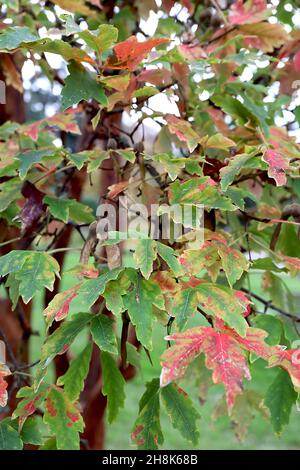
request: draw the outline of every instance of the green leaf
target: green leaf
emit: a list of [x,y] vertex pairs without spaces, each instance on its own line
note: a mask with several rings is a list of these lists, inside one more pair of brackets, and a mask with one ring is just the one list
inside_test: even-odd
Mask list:
[[55,279],[55,275],[58,275],[59,271],[59,266],[56,260],[45,252],[27,252],[27,256],[21,268],[15,275],[16,279],[20,281],[19,288],[19,292],[25,303],[28,303],[37,293],[41,291],[44,287],[52,291]]
[[253,151],[255,152],[240,154],[236,155],[230,159],[228,165],[223,167],[220,171],[221,179],[221,190],[226,191],[229,186],[239,174],[242,169],[252,168],[256,168],[260,166],[260,160],[256,156],[257,151]]
[[163,436],[160,423],[160,412],[159,389],[159,379],[154,379],[146,384],[146,389],[139,403],[139,414],[134,426],[131,436],[132,442],[137,445],[139,450],[147,450],[158,449],[158,444],[163,444]]
[[183,183],[177,180],[170,185],[170,189],[169,204],[200,204],[204,205],[206,209],[213,209],[211,208],[226,210],[236,210],[230,199],[222,194],[219,190],[217,186],[209,186],[209,177],[203,177],[201,178],[193,178],[188,180]]
[[176,158],[169,154],[165,153],[162,154],[158,154],[151,157],[154,161],[158,161],[162,166],[165,171],[167,172],[173,182],[185,166],[187,160],[184,158]]
[[64,375],[59,377],[57,383],[59,385],[64,386],[64,391],[69,400],[72,402],[76,401],[79,398],[80,394],[84,387],[84,381],[88,373],[92,350],[92,345],[88,344],[83,350],[76,358],[72,360],[69,367],[67,371]]
[[119,155],[125,159],[126,160],[132,163],[135,162],[136,158],[136,156],[135,152],[131,149],[118,149],[117,151]]
[[[36,417],[31,417],[26,420],[21,429],[20,436],[24,444],[41,445],[43,442],[43,432],[45,427],[40,416],[34,416]],[[19,424],[17,420],[10,421],[10,425],[18,432]]]
[[199,306],[209,315],[222,319],[241,336],[245,337],[246,332],[248,325],[243,315],[246,309],[246,307],[242,301],[236,296],[232,290],[224,286],[207,283],[197,285],[198,298]]
[[80,152],[68,155],[67,158],[75,165],[77,169],[81,170],[86,163],[87,165],[87,172],[89,173],[99,168],[102,162],[110,157],[109,151],[105,151],[98,149],[93,150],[87,150]]
[[124,303],[133,324],[136,328],[137,337],[144,347],[148,349],[152,349],[152,339],[153,305],[154,305],[162,309],[164,308],[164,300],[159,286],[150,280],[147,280],[137,277],[134,284],[134,288],[124,297]]
[[31,32],[31,30],[27,27],[14,26],[16,27],[10,27],[4,30],[0,35],[0,49],[12,50],[19,47],[23,43],[27,43],[35,41],[39,39],[39,37]]
[[179,387],[173,384],[170,384],[161,389],[161,396],[165,407],[174,428],[178,429],[182,436],[189,441],[196,445],[199,439],[199,433],[197,429],[197,420],[200,419],[200,415],[194,407],[191,401],[185,392]]
[[89,313],[77,313],[72,320],[63,322],[58,329],[55,330],[47,339],[42,348],[41,357],[41,363],[40,365],[42,369],[46,367],[52,360],[56,355],[63,352],[67,350],[76,337],[80,332],[92,318],[92,315]]
[[9,273],[15,273],[15,278],[19,283],[19,293],[22,297],[25,303],[28,303],[37,292],[45,287],[52,291],[55,278],[55,275],[58,275],[60,267],[56,260],[45,252],[14,250],[0,258],[0,275],[4,276]]
[[142,97],[150,97],[155,95],[159,93],[159,91],[156,87],[152,86],[144,86],[144,87],[137,89],[133,94],[133,96],[137,98]]
[[186,324],[187,320],[197,312],[198,300],[198,294],[196,288],[188,288],[179,291],[175,294],[172,305],[172,314],[175,318],[176,323],[179,329],[182,330]]
[[156,243],[157,249],[159,255],[167,264],[174,274],[178,276],[182,274],[183,270],[175,255],[175,254],[174,250],[170,247],[162,243],[157,241]]
[[103,296],[105,299],[107,309],[112,312],[116,315],[120,315],[125,309],[122,296],[126,294],[129,288],[130,282],[126,275],[121,277],[116,281],[110,281],[106,286]]
[[82,418],[78,410],[74,404],[68,400],[62,389],[56,388],[52,388],[47,397],[46,406],[44,416],[44,422],[49,425],[50,432],[56,437],[57,450],[79,450],[80,446],[79,432],[82,432],[84,427]]
[[49,386],[42,384],[38,393],[37,394],[33,387],[24,387],[20,389],[17,393],[17,398],[22,398],[18,403],[17,407],[13,413],[13,418],[19,417],[19,425],[24,426],[27,419],[31,415],[39,408],[43,406],[43,403],[45,399],[46,394],[49,388]]
[[289,374],[285,370],[281,369],[268,389],[265,398],[264,402],[271,412],[271,421],[274,429],[277,434],[281,433],[284,426],[288,424],[292,407],[296,403],[297,395],[292,384]]
[[93,32],[86,30],[79,33],[79,37],[85,41],[87,45],[93,49],[97,52],[101,54],[108,49],[117,41],[118,37],[118,30],[114,26],[107,24],[101,24],[97,30]]
[[238,124],[242,126],[250,122],[251,122],[254,127],[258,124],[258,120],[256,116],[243,104],[237,99],[228,95],[215,95],[211,97],[212,102],[220,107],[224,112],[232,116],[236,120]]
[[62,91],[62,105],[63,109],[69,108],[71,106],[77,104],[82,100],[86,100],[87,101],[92,98],[98,101],[101,105],[106,106],[107,104],[107,99],[105,95],[103,87],[97,83],[97,79],[96,75],[89,72],[83,67],[73,62],[68,67],[70,75],[65,79],[65,85]]
[[109,353],[105,352],[101,352],[101,360],[103,379],[103,386],[102,391],[103,395],[107,396],[107,402],[108,420],[110,424],[116,419],[119,412],[119,409],[123,407],[125,402],[125,395],[124,391],[125,381],[122,375],[113,358]]
[[22,450],[23,446],[23,444],[19,434],[18,431],[13,428],[10,424],[10,418],[9,418],[0,422],[0,450]]
[[10,204],[21,196],[21,183],[19,179],[20,178],[13,178],[0,184],[0,212],[1,212],[7,209],[10,205]]
[[226,275],[229,284],[232,288],[236,281],[240,279],[244,271],[247,271],[249,267],[249,263],[244,255],[239,251],[223,244],[218,245],[218,251],[221,261],[222,267]]
[[85,305],[89,308],[93,305],[100,295],[102,295],[106,287],[107,283],[111,280],[116,280],[121,272],[122,272],[123,268],[117,268],[106,272],[95,279],[88,279],[84,281],[78,291],[78,298],[80,302]]
[[77,223],[90,224],[94,219],[93,213],[92,209],[88,206],[76,201],[72,199],[63,199],[49,196],[45,196],[43,200],[49,207],[51,214],[57,219],[61,220],[66,223],[70,220],[72,220]]
[[0,140],[6,140],[14,134],[16,130],[18,130],[20,127],[21,126],[17,123],[9,121],[7,121],[2,125],[0,127]]
[[139,268],[141,272],[146,279],[149,279],[151,273],[153,269],[153,262],[156,258],[157,254],[155,241],[150,239],[140,239],[142,240],[137,240],[135,245],[134,260],[137,268]]
[[252,326],[267,331],[268,335],[265,341],[270,345],[276,345],[281,344],[282,339],[283,335],[283,325],[280,319],[270,315],[266,314],[259,314],[254,317],[251,322]]
[[73,47],[68,43],[62,40],[56,39],[54,40],[47,38],[34,44],[30,45],[30,49],[35,52],[48,52],[53,54],[57,54],[64,58],[67,62],[68,61],[72,60],[80,62],[86,61],[87,62],[91,62],[91,58],[88,56],[84,50],[77,47]]
[[94,341],[101,350],[109,353],[116,354],[118,353],[116,337],[113,327],[115,322],[107,316],[102,314],[99,314],[92,319],[91,326],[91,333]]
[[50,150],[48,149],[45,149],[41,150],[32,150],[20,153],[15,156],[15,160],[16,159],[20,161],[19,168],[19,174],[21,179],[24,179],[26,177],[27,173],[32,166],[36,163],[41,162],[44,157],[51,156],[55,153],[55,149]]
[[203,143],[206,148],[227,149],[231,147],[235,147],[235,142],[219,133],[216,134],[211,136]]
[[22,428],[21,435],[22,440],[25,444],[40,445],[42,444],[44,439],[43,438],[42,432],[43,428],[43,424],[40,416],[34,416],[36,417],[31,417],[27,419]]

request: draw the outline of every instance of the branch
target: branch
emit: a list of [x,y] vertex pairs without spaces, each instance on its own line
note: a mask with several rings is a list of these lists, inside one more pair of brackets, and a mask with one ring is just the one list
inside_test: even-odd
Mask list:
[[295,322],[300,322],[300,317],[297,317],[276,306],[270,301],[265,300],[265,299],[249,290],[244,288],[241,288],[241,290],[250,296],[254,298],[263,304],[267,307],[270,308],[275,311],[286,317],[291,319]]

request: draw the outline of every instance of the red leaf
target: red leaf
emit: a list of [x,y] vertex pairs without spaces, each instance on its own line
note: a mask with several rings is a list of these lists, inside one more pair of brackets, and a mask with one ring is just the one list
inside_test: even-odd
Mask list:
[[181,55],[189,62],[193,62],[199,59],[207,59],[207,55],[204,51],[199,45],[187,44],[182,44],[178,46],[178,49]]
[[164,68],[160,69],[156,69],[144,70],[142,72],[138,74],[137,79],[138,82],[147,82],[157,86],[166,84],[171,82],[171,75],[170,71]]
[[226,391],[226,397],[229,410],[233,406],[236,395],[242,393],[243,389],[243,378],[251,378],[245,357],[237,341],[227,333],[217,331],[210,327],[201,327],[197,328],[193,328],[181,334],[174,334],[167,339],[176,340],[176,345],[168,349],[163,355],[163,367],[161,375],[161,385],[164,386],[184,375],[186,369],[192,360],[203,351],[206,357],[206,367],[214,371],[212,376],[214,383],[223,383]]
[[113,48],[114,52],[113,56],[109,57],[105,65],[109,68],[116,69],[127,69],[133,71],[137,68],[140,63],[146,56],[151,50],[152,48],[157,46],[157,45],[169,42],[168,39],[161,38],[151,39],[144,42],[138,42],[136,36],[130,36],[127,40],[117,44]]
[[4,377],[11,375],[11,373],[9,369],[5,364],[1,363],[0,364],[0,407],[4,407],[6,406],[8,397],[7,392],[7,387],[8,385]]
[[55,296],[44,311],[45,316],[48,324],[52,324],[53,320],[60,321],[64,319],[68,315],[71,303],[78,293],[79,284],[63,292],[55,295]]
[[163,353],[162,360],[161,386],[165,386],[169,383],[182,377],[185,373],[188,366],[200,353],[204,353],[206,357],[206,368],[213,370],[212,378],[215,383],[223,383],[226,391],[227,404],[230,411],[238,394],[242,393],[243,387],[243,378],[251,379],[244,350],[251,352],[267,361],[271,367],[278,365],[289,371],[294,385],[300,388],[300,350],[284,350],[282,346],[270,346],[264,341],[267,336],[266,331],[251,327],[247,329],[245,337],[241,337],[233,330],[225,326],[222,320],[218,319],[214,322],[216,329],[211,327],[200,327],[192,328],[183,333],[176,333],[166,338],[177,343]]
[[52,127],[57,127],[61,130],[72,133],[80,134],[80,130],[75,119],[75,114],[82,111],[80,107],[75,108],[71,108],[65,112],[56,114],[49,118],[45,118],[28,125],[21,126],[20,132],[30,137],[35,141],[38,139],[38,135],[40,130],[47,126]]
[[267,4],[266,0],[249,0],[245,2],[242,0],[237,0],[232,6],[230,10],[229,18],[229,22],[232,24],[241,25],[247,23],[256,23],[260,21],[266,17],[268,12],[267,8]]
[[122,181],[118,183],[112,185],[108,187],[109,191],[107,195],[109,198],[113,199],[116,197],[125,190],[126,190],[129,184],[129,182],[127,179],[126,181]]
[[284,170],[289,168],[289,166],[287,158],[277,151],[272,149],[267,149],[262,158],[269,166],[268,171],[268,175],[276,181],[276,186],[282,186],[286,184],[287,180],[286,175]]
[[269,364],[271,367],[275,366],[279,366],[286,370],[289,374],[296,390],[299,391],[300,389],[300,348],[296,349],[277,349],[274,353],[269,359]]
[[171,133],[176,134],[180,141],[186,142],[190,152],[193,152],[197,146],[201,138],[193,128],[189,122],[178,118],[172,115],[167,115],[165,118],[168,124],[168,127]]
[[281,258],[287,268],[291,273],[293,275],[297,274],[298,271],[300,271],[300,260],[299,258],[282,255],[280,255]]

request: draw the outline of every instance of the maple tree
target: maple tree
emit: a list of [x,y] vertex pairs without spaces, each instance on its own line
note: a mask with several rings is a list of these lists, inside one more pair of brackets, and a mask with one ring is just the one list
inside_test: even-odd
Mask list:
[[[287,424],[300,390],[300,357],[297,300],[289,288],[288,279],[300,275],[300,194],[299,175],[300,147],[295,136],[299,128],[300,36],[293,19],[300,8],[296,0],[271,2],[265,0],[207,1],[56,0],[36,2],[28,0],[0,0],[0,79],[6,89],[0,105],[0,341],[0,449],[102,449],[105,445],[104,414],[109,424],[118,419],[119,411],[125,406],[126,382],[140,372],[141,357],[146,357],[154,371],[159,365],[152,363],[153,344],[158,327],[165,337],[161,342],[160,375],[147,382],[139,403],[138,416],[132,418],[132,433],[128,440],[139,449],[157,449],[165,442],[160,421],[162,406],[171,423],[192,446],[198,444],[201,408],[183,389],[192,376],[202,402],[217,383],[221,385],[224,395],[216,407],[214,418],[228,413],[239,439],[244,439],[255,412],[270,420],[278,435]],[[168,235],[123,241],[121,228],[117,225],[113,238],[97,233],[102,218],[95,206],[108,205],[118,213],[124,195],[132,204],[159,205],[162,217],[171,206],[204,209],[202,241],[192,229],[175,241],[172,231]],[[36,117],[30,106],[30,89],[37,78],[48,84],[57,107]],[[259,361],[277,373],[265,386],[265,396],[250,388]],[[39,360],[31,362],[30,339],[36,334],[33,323],[36,314],[45,321]],[[180,222],[175,212],[166,214],[172,228]],[[72,268],[65,268],[68,253],[74,253]],[[261,290],[253,286],[253,274],[260,278]],[[33,78],[29,87],[24,69],[30,69]],[[35,311],[42,293],[44,308]],[[80,336],[82,349],[72,348]]]

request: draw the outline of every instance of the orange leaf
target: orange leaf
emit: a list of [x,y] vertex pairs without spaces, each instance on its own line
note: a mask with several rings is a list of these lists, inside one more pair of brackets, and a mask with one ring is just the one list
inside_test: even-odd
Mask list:
[[117,44],[113,48],[114,52],[113,56],[109,57],[105,65],[109,68],[116,69],[127,69],[133,71],[137,68],[140,63],[152,49],[158,45],[169,42],[168,39],[161,38],[151,39],[144,42],[138,42],[136,36],[130,36],[127,40]]

